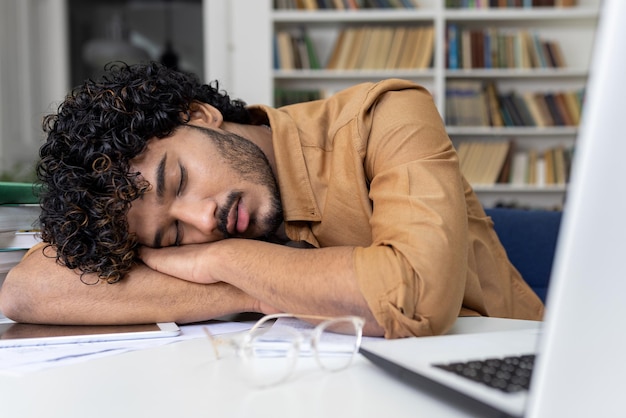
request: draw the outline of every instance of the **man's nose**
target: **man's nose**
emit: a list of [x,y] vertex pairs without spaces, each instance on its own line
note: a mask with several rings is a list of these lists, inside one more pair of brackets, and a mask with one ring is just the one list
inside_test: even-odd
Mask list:
[[183,243],[197,243],[208,242],[208,238],[212,239],[214,235],[218,233],[217,224],[217,202],[212,199],[204,199],[195,201],[187,201],[179,202],[172,207],[172,215],[177,219],[184,224],[185,230]]

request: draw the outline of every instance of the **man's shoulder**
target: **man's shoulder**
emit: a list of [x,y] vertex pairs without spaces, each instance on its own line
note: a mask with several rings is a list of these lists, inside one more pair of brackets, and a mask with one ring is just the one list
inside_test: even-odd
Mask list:
[[375,82],[365,82],[353,85],[337,91],[329,98],[343,95],[356,98],[362,96],[364,100],[366,97],[373,96],[375,97],[390,91],[413,90],[420,90],[427,91],[424,87],[412,81],[398,78],[390,78]]

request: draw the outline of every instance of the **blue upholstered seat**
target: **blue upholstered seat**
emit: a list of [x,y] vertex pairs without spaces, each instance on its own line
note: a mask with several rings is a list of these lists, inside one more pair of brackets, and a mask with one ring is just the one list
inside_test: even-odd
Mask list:
[[530,210],[503,208],[490,208],[485,211],[493,219],[495,229],[512,263],[520,272],[522,276],[541,299],[545,302],[561,219],[562,212],[543,210]]

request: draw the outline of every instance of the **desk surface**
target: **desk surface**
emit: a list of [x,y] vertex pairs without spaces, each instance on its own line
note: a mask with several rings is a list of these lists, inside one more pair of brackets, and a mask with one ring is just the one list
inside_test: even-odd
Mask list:
[[[136,351],[16,376],[0,374],[0,415],[13,418],[28,417],[98,418],[103,417],[178,417],[183,418],[206,417],[324,417],[345,416],[365,418],[370,417],[479,417],[482,412],[468,409],[447,400],[407,385],[384,372],[359,355],[349,369],[333,373],[320,370],[312,359],[300,358],[296,371],[289,381],[268,389],[248,388],[235,374],[235,359],[215,360],[207,339],[194,339],[140,351]],[[494,318],[459,318],[451,333],[482,332],[509,329],[537,327],[538,323],[531,321],[506,320]]]

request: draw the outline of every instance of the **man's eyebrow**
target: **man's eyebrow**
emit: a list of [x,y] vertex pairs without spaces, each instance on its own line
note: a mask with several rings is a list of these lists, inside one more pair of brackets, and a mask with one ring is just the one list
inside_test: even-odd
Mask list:
[[[165,153],[159,163],[156,170],[156,189],[157,203],[161,205],[163,197],[165,194],[166,185],[165,182],[165,172],[167,157],[167,153]],[[162,245],[162,231],[159,227],[155,233],[153,244],[153,248],[160,248]]]
[[156,170],[156,189],[157,201],[160,203],[162,199],[165,194],[165,190],[166,186],[165,183],[165,172],[167,157],[167,153],[165,153],[159,163]]

